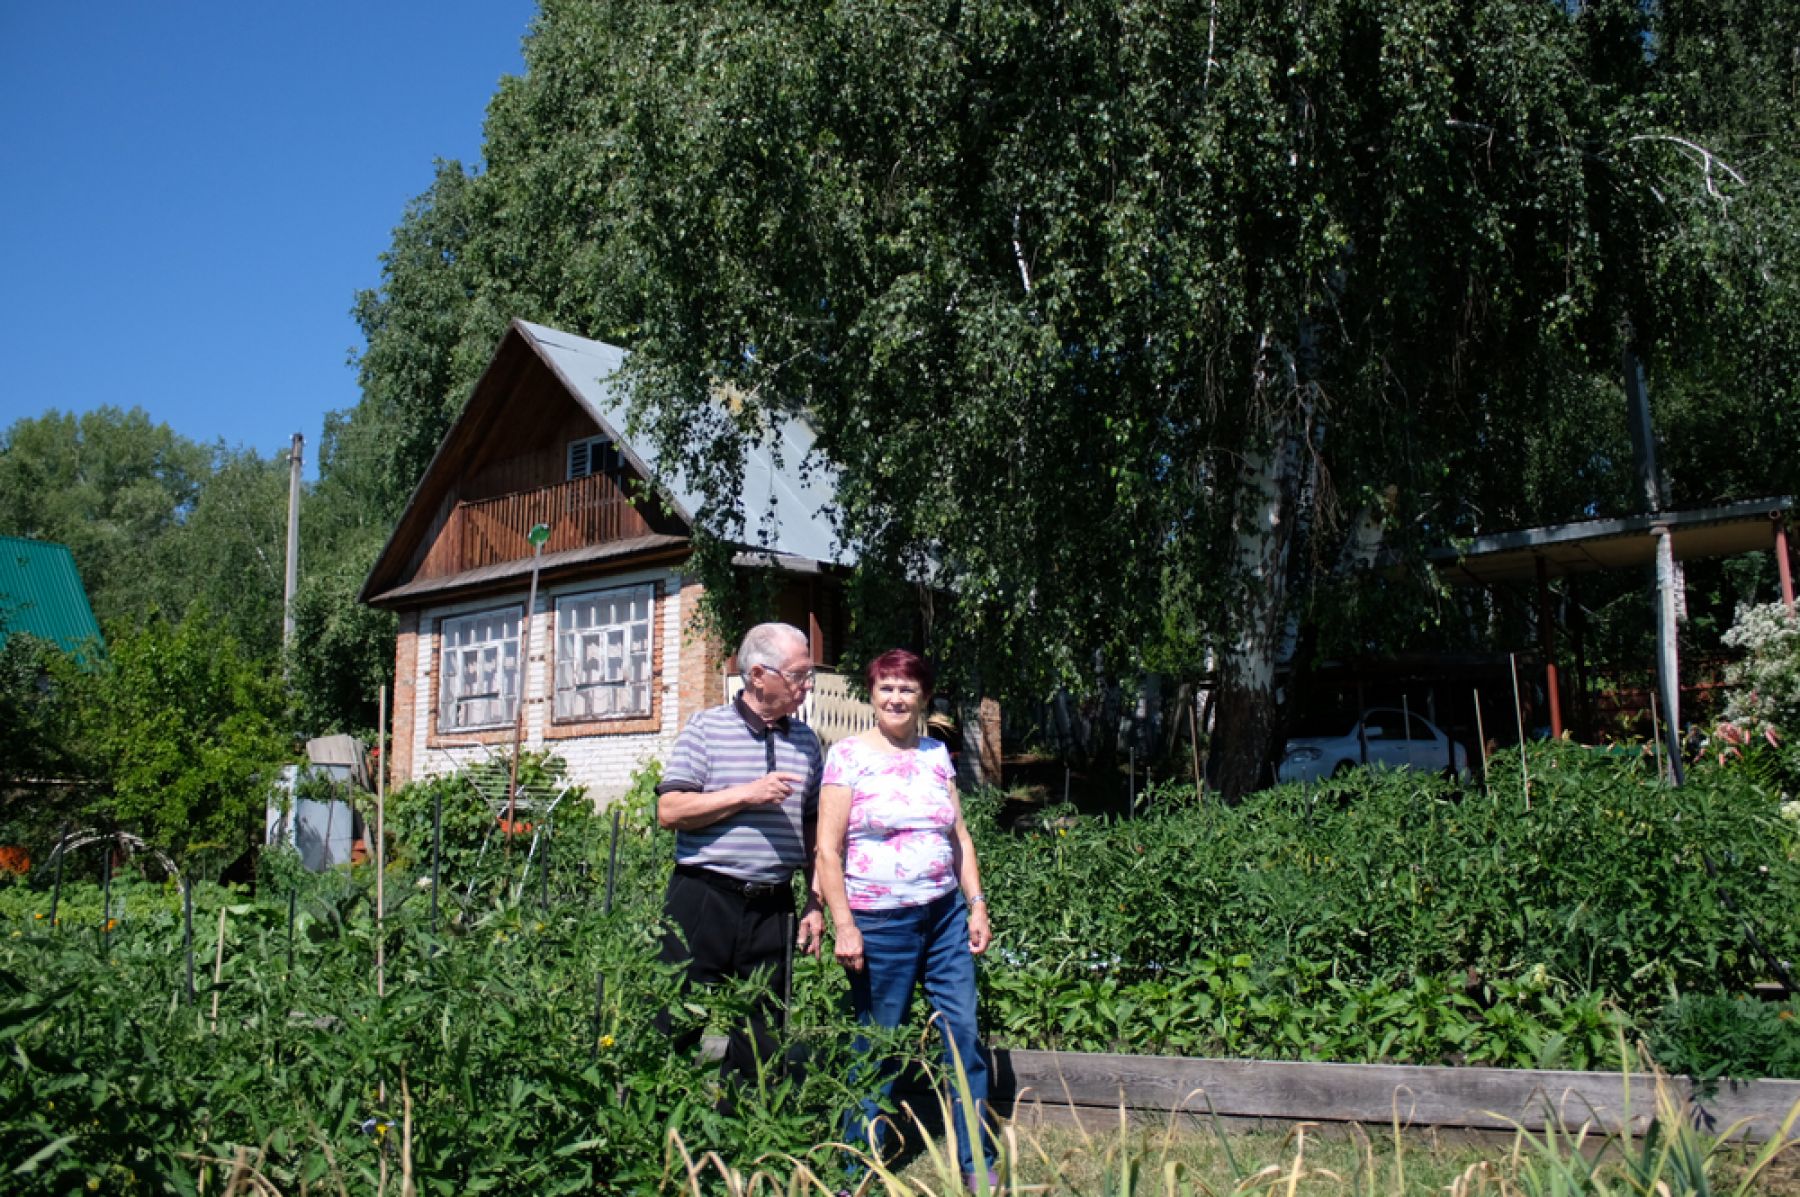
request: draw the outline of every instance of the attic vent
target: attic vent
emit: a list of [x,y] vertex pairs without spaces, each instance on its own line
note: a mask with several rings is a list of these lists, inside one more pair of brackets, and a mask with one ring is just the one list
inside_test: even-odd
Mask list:
[[621,474],[622,460],[616,447],[604,435],[571,442],[568,447],[567,478],[572,480],[596,474],[605,474],[617,480]]

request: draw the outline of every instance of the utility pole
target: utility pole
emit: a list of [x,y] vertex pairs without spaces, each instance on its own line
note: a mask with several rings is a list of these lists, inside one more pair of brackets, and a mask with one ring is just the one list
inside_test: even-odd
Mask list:
[[301,434],[295,433],[292,438],[290,454],[290,484],[286,540],[283,633],[283,652],[291,650],[295,632],[295,619],[294,604],[298,573],[298,522],[304,439]]

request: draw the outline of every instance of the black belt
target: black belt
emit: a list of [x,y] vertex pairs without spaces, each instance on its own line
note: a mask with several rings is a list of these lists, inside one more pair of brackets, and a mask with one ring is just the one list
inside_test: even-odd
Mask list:
[[780,895],[791,897],[791,883],[786,881],[780,882],[755,882],[747,881],[696,865],[677,863],[674,869],[676,874],[700,881],[715,889],[750,900],[764,899]]

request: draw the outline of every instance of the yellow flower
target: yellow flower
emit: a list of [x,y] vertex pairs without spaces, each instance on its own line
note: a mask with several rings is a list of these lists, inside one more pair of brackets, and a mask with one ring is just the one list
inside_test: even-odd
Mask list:
[[96,1176],[90,1176],[86,1182],[86,1188],[90,1191],[98,1191],[100,1187],[100,1178]]
[[616,1044],[613,1035],[607,1034],[600,1037],[599,1044],[602,1049],[610,1049]]
[[46,916],[44,912],[34,912],[33,916],[35,920],[43,920]]
[[118,919],[109,918],[106,922],[104,930],[110,932],[116,928],[118,924]]

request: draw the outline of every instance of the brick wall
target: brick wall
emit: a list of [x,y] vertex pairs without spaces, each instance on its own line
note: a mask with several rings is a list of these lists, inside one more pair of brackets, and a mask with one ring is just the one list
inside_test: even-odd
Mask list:
[[391,716],[392,740],[383,767],[388,770],[388,784],[392,788],[411,780],[414,761],[415,707],[417,701],[418,611],[401,613],[396,644],[393,703]]
[[681,616],[681,640],[678,691],[679,697],[678,727],[683,726],[698,711],[725,701],[723,670],[728,650],[703,629],[699,621],[700,604],[705,588],[697,581],[684,579],[679,593]]
[[[689,705],[688,687],[697,680],[685,634],[689,592],[668,569],[638,571],[540,590],[530,621],[530,654],[525,686],[526,714],[523,744],[528,751],[548,749],[567,762],[570,777],[585,786],[598,806],[626,791],[632,774],[653,758],[666,757]],[[610,728],[593,723],[594,734],[571,737],[547,736],[552,708],[549,698],[553,681],[551,654],[555,601],[561,595],[606,587],[647,583],[656,584],[655,694],[652,719],[623,721]],[[413,692],[410,721],[402,715],[397,694],[395,749],[397,770],[410,761],[410,777],[445,774],[486,752],[504,755],[510,750],[511,731],[437,737],[431,695],[435,695],[436,628],[446,617],[525,601],[525,588],[515,593],[433,608],[411,615],[416,632],[412,663],[396,659]],[[409,757],[401,759],[401,735],[408,735]],[[496,741],[476,747],[477,739]]]

